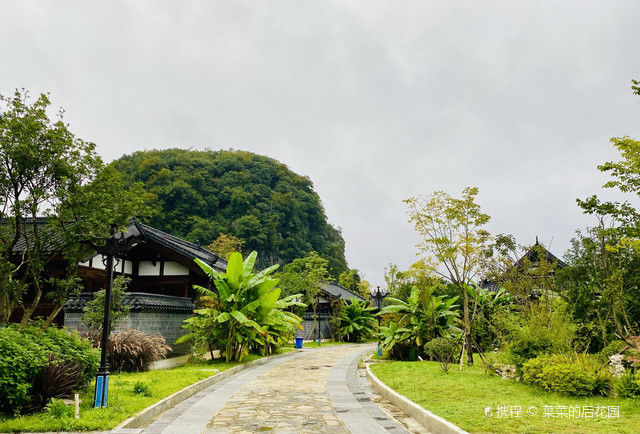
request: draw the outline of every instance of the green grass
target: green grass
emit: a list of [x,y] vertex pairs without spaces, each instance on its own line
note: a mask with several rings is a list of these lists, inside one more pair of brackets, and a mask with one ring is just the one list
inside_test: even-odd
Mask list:
[[[132,415],[173,393],[185,387],[215,374],[214,368],[222,372],[238,364],[236,363],[226,363],[219,360],[189,364],[171,369],[136,373],[124,373],[110,375],[108,408],[99,409],[92,408],[93,402],[93,384],[89,385],[81,394],[80,419],[66,418],[59,419],[50,417],[45,413],[40,413],[29,415],[0,419],[0,432],[31,431],[43,431],[102,430],[111,429]],[[133,393],[134,384],[139,381],[143,382],[149,386],[150,396]],[[245,362],[257,359],[260,356],[248,355],[242,360]]]
[[[572,397],[549,393],[530,385],[485,374],[479,363],[471,368],[466,367],[460,372],[455,365],[451,366],[448,374],[443,373],[437,362],[390,362],[370,365],[373,373],[391,388],[434,413],[470,432],[479,433],[638,433],[640,429],[640,400],[597,397]],[[542,418],[544,405],[603,406],[619,406],[619,419],[594,419]],[[524,415],[518,418],[496,418],[496,409],[497,405],[521,406],[524,414],[528,407],[535,406],[539,413],[535,416]],[[493,408],[494,417],[485,417],[485,410],[488,406]]]

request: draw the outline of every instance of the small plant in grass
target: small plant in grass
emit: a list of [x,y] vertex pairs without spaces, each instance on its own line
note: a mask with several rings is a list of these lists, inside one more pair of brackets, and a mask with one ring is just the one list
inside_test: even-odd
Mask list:
[[73,408],[65,404],[63,400],[59,400],[52,398],[50,402],[45,406],[45,411],[48,417],[57,419],[61,419],[67,417],[73,417]]
[[151,391],[148,384],[142,381],[137,381],[134,385],[132,391],[136,394],[142,395],[146,397],[150,397],[151,395]]
[[425,350],[430,356],[438,361],[443,372],[447,373],[449,368],[449,364],[453,361],[460,350],[460,340],[453,337],[438,337],[425,344]]

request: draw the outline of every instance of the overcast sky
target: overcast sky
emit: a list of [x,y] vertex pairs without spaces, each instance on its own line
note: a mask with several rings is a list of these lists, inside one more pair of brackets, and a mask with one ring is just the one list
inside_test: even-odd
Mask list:
[[536,235],[558,255],[563,255],[575,230],[594,222],[579,212],[574,199],[599,191],[604,178],[596,173],[596,165],[616,157],[607,140],[613,136],[640,137],[640,98],[631,94],[630,79],[639,79],[640,1],[539,1],[468,2],[328,1],[147,1],[0,1],[0,93],[7,94],[21,86],[35,93],[49,91],[54,105],[66,108],[66,119],[78,136],[95,142],[106,162],[136,150],[173,147],[245,150],[273,157],[313,181],[331,223],[342,228],[349,265],[362,271],[374,285],[383,283],[383,268],[390,262],[406,267],[416,260],[416,237],[408,223],[403,198],[442,189],[456,195],[467,185],[479,186],[481,208],[492,216],[489,231],[514,233],[521,243],[533,243]]

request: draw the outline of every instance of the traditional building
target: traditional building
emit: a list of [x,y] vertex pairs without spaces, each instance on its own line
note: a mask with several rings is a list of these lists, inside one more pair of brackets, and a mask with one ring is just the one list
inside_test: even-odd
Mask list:
[[[535,270],[544,262],[548,265],[544,275],[537,276],[534,274],[533,278],[545,278],[554,275],[556,269],[561,269],[567,267],[567,264],[553,254],[538,242],[538,237],[536,237],[536,242],[526,253],[513,264],[506,274],[511,274],[512,271],[530,273]],[[500,278],[489,279],[485,278],[479,282],[479,287],[494,290],[500,289],[500,282],[504,279]]]
[[[225,260],[195,243],[189,242],[132,219],[128,227],[122,232],[121,237],[127,240],[128,249],[116,256],[114,277],[121,274],[131,279],[125,298],[125,304],[130,307],[130,313],[117,328],[133,328],[148,333],[161,333],[170,345],[185,332],[182,328],[183,320],[193,315],[194,301],[198,296],[192,285],[208,286],[210,279],[194,261],[198,259],[209,265],[216,271],[224,272],[227,264]],[[82,280],[85,292],[78,297],[71,297],[64,308],[64,326],[74,329],[81,329],[86,326],[80,321],[85,304],[92,298],[92,293],[104,288],[106,283],[106,256],[95,252],[79,265],[78,275]]]
[[316,317],[318,327],[314,327],[313,314],[313,310],[310,305],[304,315],[303,328],[305,329],[298,332],[297,336],[302,337],[306,340],[314,340],[320,338],[326,339],[333,338],[330,322],[337,304],[341,301],[349,304],[353,298],[362,301],[367,301],[362,295],[355,293],[333,282],[328,282],[322,286],[318,299],[318,304],[316,310]]

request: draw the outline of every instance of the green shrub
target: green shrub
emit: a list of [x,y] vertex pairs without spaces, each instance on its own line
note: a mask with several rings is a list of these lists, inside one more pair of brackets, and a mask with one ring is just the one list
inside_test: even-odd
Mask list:
[[42,366],[47,362],[47,352],[43,347],[35,343],[32,339],[19,331],[13,326],[0,327],[0,411],[8,413],[17,413],[30,402],[29,395],[33,380],[38,374]]
[[613,380],[606,365],[601,365],[588,355],[578,354],[571,356],[562,354],[543,355],[525,362],[522,367],[524,382],[537,385],[547,390],[568,395],[589,396],[605,395],[610,392]]
[[611,342],[605,347],[604,347],[600,353],[605,361],[608,361],[611,356],[618,354],[629,344],[621,340],[615,340]]
[[524,322],[515,332],[512,340],[508,345],[507,350],[511,357],[511,361],[521,374],[522,365],[528,360],[543,354],[557,354],[572,351],[572,344],[574,340],[576,327],[567,311],[566,303],[559,299],[552,300],[542,300],[539,305],[533,306],[524,316]]
[[[40,323],[34,323],[29,325],[21,332],[16,325],[0,326],[0,411],[8,413],[18,413],[26,408],[37,406],[40,399],[35,395],[39,395],[42,390],[52,390],[56,386],[46,383],[55,377],[45,373],[52,355],[60,363],[75,363],[82,374],[80,384],[83,384],[92,378],[98,367],[99,355],[97,351],[91,347],[90,342],[80,338],[78,334],[54,327],[50,327],[43,331]],[[34,383],[38,383],[38,387],[34,390]]]
[[68,418],[73,417],[73,408],[67,405],[61,400],[51,399],[50,403],[47,403],[45,407],[45,411],[49,417],[57,419]]
[[359,342],[373,335],[376,330],[376,320],[373,312],[374,308],[368,307],[368,302],[364,300],[360,301],[353,297],[348,304],[343,304],[340,310],[340,315],[336,320],[339,335],[347,342]]
[[439,362],[443,372],[448,372],[449,363],[456,357],[460,350],[459,339],[448,337],[438,337],[425,344],[425,351],[433,358]]
[[633,372],[629,370],[619,378],[617,380],[614,385],[614,389],[618,397],[625,398],[633,398],[640,397],[640,372]]

